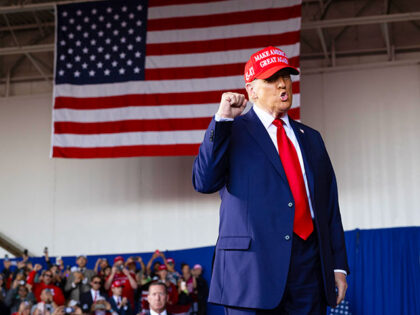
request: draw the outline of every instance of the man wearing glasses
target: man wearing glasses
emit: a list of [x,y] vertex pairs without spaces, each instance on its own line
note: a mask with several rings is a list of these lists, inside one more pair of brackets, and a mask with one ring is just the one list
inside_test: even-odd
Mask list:
[[91,308],[92,304],[94,303],[100,299],[105,299],[101,291],[101,286],[102,282],[100,276],[97,276],[97,275],[92,277],[92,279],[90,283],[91,288],[90,291],[81,294],[80,297],[80,304],[82,308],[82,310],[86,313],[88,313]]
[[39,282],[35,282],[35,277],[37,272],[38,272],[42,269],[42,265],[36,264],[33,270],[30,274],[27,282],[33,286],[33,291],[36,299],[39,303],[41,300],[41,294],[46,288],[51,292],[54,302],[59,306],[65,304],[65,299],[62,290],[57,286],[52,283],[53,276],[51,271],[49,270],[44,271],[39,278],[40,280]]

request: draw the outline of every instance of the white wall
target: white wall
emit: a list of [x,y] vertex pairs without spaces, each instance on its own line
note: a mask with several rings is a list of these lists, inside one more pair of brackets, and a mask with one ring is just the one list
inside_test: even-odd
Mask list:
[[[41,254],[43,247],[48,246],[52,255],[68,255],[151,251],[155,249],[175,249],[211,245],[215,243],[217,236],[219,203],[217,194],[208,196],[195,193],[191,185],[191,168],[194,157],[171,157],[89,160],[77,160],[49,159],[51,115],[51,94],[0,98],[0,207],[2,214],[0,231],[36,254]],[[336,170],[345,229],[420,225],[420,165],[420,142],[418,138],[420,129],[420,65],[302,76],[301,90],[302,98],[302,121],[321,131]],[[37,87],[31,86],[31,92]]]
[[302,120],[322,132],[334,166],[338,181],[342,215],[345,229],[390,227],[420,225],[420,104],[420,65],[382,68],[302,76]]

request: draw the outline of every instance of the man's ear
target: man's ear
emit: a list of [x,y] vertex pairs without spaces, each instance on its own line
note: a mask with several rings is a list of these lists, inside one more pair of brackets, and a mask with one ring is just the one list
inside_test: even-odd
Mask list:
[[257,99],[257,96],[255,87],[253,83],[252,82],[250,83],[246,83],[246,85],[245,85],[248,95],[249,100],[253,100]]

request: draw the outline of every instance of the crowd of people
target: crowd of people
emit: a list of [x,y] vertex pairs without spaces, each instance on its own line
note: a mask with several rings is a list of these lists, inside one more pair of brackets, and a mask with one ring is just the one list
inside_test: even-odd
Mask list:
[[202,276],[203,268],[198,263],[191,268],[187,263],[181,263],[180,273],[175,268],[175,259],[165,257],[164,253],[156,250],[146,265],[140,256],[132,256],[125,260],[122,256],[117,256],[111,262],[104,258],[97,259],[94,269],[87,269],[87,257],[83,255],[78,256],[73,267],[65,266],[62,259],[58,257],[53,263],[46,249],[43,264],[33,264],[27,254],[23,255],[22,259],[14,263],[5,257],[3,264],[3,269],[0,274],[0,315],[58,315],[67,314],[124,315],[141,315],[150,314],[150,299],[153,298],[159,304],[162,300],[162,294],[149,295],[149,287],[156,287],[155,291],[164,289],[165,314],[206,315],[208,288],[206,280]]

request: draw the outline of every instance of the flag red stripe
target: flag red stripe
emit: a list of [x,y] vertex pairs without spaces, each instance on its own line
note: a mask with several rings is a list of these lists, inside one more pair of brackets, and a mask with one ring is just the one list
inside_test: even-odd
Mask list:
[[148,31],[160,31],[164,30],[200,28],[249,23],[263,22],[276,21],[284,19],[296,18],[301,16],[301,5],[295,5],[295,6],[280,8],[253,10],[251,14],[249,11],[239,12],[232,12],[219,14],[205,15],[186,17],[180,17],[148,20],[147,25]]
[[[63,97],[57,97],[55,100],[55,109],[65,108],[72,109],[77,109],[81,110],[86,109],[98,109],[115,108],[133,106],[168,105],[202,104],[219,102],[221,94],[229,91],[207,91],[205,92],[174,93],[158,94],[139,94],[101,97],[85,98]],[[245,89],[240,89],[238,90],[234,90],[231,92],[244,93]]]
[[298,43],[300,38],[300,32],[297,31],[278,34],[249,37],[243,37],[224,39],[220,39],[200,41],[165,43],[147,44],[146,47],[147,56],[169,55],[176,54],[186,54],[201,53],[234,50],[256,48],[265,47],[269,45],[275,46],[290,45]]
[[130,120],[106,122],[87,123],[65,122],[54,122],[54,129],[56,134],[105,134],[116,133],[133,132],[156,131],[169,131],[192,130],[206,130],[212,118],[210,117],[203,117],[201,118],[164,119],[146,120]]
[[193,4],[200,3],[206,3],[219,2],[226,1],[224,0],[179,0],[173,1],[175,0],[149,0],[148,7],[153,7],[173,5]]
[[177,144],[175,145],[150,145],[128,146],[104,147],[90,148],[68,147],[63,147],[53,146],[53,158],[115,158],[126,157],[149,156],[189,156],[198,154],[199,144]]
[[[169,68],[151,69],[146,69],[145,74],[145,80],[162,80],[185,79],[190,79],[212,77],[230,76],[239,75],[243,75],[244,71],[244,67],[245,63],[238,63],[234,64],[214,65],[201,66],[189,67]],[[299,63],[299,57],[289,58],[289,64],[292,66],[298,67]]]
[[[101,109],[116,108],[134,106],[184,105],[191,104],[199,104],[218,103],[222,94],[225,92],[233,92],[247,95],[245,89],[238,89],[236,90],[214,91],[179,93],[153,94],[138,94],[115,96],[82,98],[68,97],[56,97],[54,108],[59,109],[68,108],[66,109],[84,110]],[[300,85],[299,82],[293,82],[293,89],[294,93],[299,93],[300,89]]]
[[300,107],[296,107],[298,108],[293,108],[288,111],[288,115],[293,119],[296,120],[300,120]]

